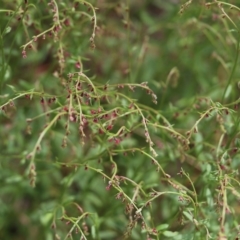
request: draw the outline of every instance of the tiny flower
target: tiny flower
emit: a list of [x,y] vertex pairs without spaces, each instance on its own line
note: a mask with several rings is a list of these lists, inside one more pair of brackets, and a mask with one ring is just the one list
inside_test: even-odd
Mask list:
[[119,138],[114,138],[114,141],[116,145],[120,144],[121,143],[121,139]]
[[70,20],[69,19],[65,19],[64,22],[65,26],[69,26],[70,24]]
[[101,128],[98,130],[99,134],[103,134],[104,132]]
[[108,125],[106,129],[110,131],[113,127],[113,125]]
[[27,57],[25,49],[22,51],[22,57],[25,58]]
[[96,114],[96,111],[95,110],[90,110],[91,114],[94,114],[92,115]]

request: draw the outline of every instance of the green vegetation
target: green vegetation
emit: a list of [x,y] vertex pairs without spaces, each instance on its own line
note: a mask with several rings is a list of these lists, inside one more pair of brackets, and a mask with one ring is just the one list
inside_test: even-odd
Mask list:
[[59,239],[103,240],[112,239],[174,239],[178,240],[227,239],[238,239],[240,235],[240,182],[238,170],[240,163],[239,93],[240,85],[239,52],[240,30],[239,20],[240,12],[237,0],[221,1],[188,1],[172,0],[166,1],[128,0],[124,1],[90,0],[36,0],[1,0],[0,7],[0,184],[0,238],[6,240],[44,239],[48,240]]

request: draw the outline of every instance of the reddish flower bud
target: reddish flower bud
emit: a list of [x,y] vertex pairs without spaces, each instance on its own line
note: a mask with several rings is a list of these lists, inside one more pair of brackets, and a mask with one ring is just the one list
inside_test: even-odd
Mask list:
[[103,134],[105,132],[101,129],[98,130],[99,134]]
[[106,129],[109,131],[113,128],[113,125],[108,125]]
[[65,26],[69,26],[70,24],[70,20],[69,19],[65,19],[64,22]]
[[27,57],[25,49],[22,51],[22,57],[25,58]]
[[80,61],[79,63],[78,61],[75,65],[76,68],[80,69],[81,67]]

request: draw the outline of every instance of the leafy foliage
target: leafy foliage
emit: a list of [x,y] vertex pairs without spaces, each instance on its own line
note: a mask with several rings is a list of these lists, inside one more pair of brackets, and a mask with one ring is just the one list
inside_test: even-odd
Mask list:
[[4,1],[0,2],[0,107],[1,139],[0,143],[1,185],[0,235],[2,239],[177,239],[238,239],[239,235],[239,148],[239,74],[238,63],[240,32],[238,24],[240,10],[235,0],[223,2],[218,1],[195,3],[191,1],[123,1],[44,0]]

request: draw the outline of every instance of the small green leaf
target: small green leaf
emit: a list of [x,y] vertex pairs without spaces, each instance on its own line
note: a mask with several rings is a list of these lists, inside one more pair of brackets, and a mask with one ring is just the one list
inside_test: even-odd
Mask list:
[[164,231],[163,234],[164,236],[169,237],[174,237],[178,235],[178,232],[166,231]]
[[91,227],[91,234],[94,240],[96,237],[96,229],[94,225],[92,226]]
[[183,213],[188,220],[193,221],[193,216],[189,213],[185,211],[183,211]]
[[5,30],[4,35],[9,34],[7,33],[11,32],[12,29],[9,25]]
[[12,85],[7,84],[8,87],[11,88],[12,91],[15,92],[16,92],[15,87]]
[[46,214],[41,216],[40,219],[41,223],[46,226],[50,221],[52,219],[53,215],[52,213],[46,213]]
[[162,225],[158,225],[156,229],[159,231],[161,231],[167,229],[169,226],[169,224],[160,224]]
[[12,176],[6,179],[6,183],[16,183],[22,181],[22,176],[18,175],[16,176]]

